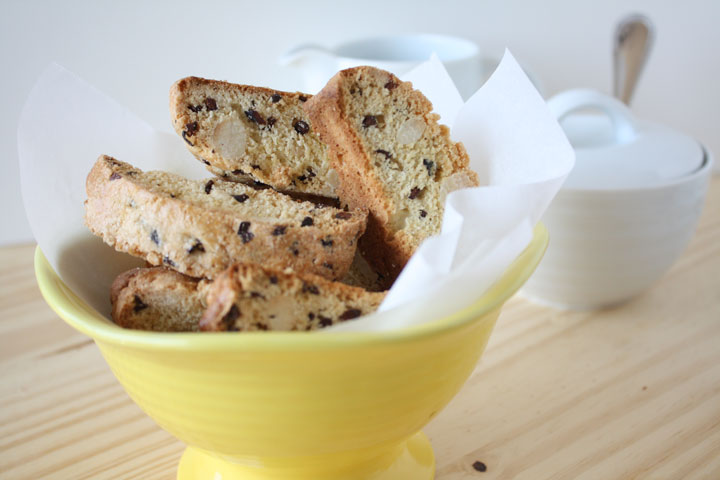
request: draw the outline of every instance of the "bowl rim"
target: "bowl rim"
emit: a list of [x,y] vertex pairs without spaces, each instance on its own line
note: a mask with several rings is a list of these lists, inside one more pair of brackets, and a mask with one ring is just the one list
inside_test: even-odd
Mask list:
[[538,223],[529,244],[505,271],[497,282],[475,303],[448,316],[419,325],[383,331],[357,332],[330,331],[320,334],[316,332],[227,332],[156,332],[125,329],[113,323],[77,297],[62,281],[47,260],[38,246],[35,251],[34,264],[37,283],[46,302],[70,326],[102,343],[148,350],[209,351],[215,352],[230,351],[312,351],[342,349],[371,345],[406,343],[415,341],[460,327],[498,308],[522,286],[534,271],[544,254],[548,244],[548,232],[544,225]]

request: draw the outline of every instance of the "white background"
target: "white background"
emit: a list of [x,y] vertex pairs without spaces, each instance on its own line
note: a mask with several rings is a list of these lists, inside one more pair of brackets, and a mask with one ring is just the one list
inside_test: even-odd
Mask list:
[[193,75],[290,90],[301,88],[296,74],[275,64],[278,56],[295,44],[310,42],[331,46],[352,39],[377,34],[426,32],[459,35],[477,42],[488,55],[500,56],[506,46],[539,77],[547,96],[573,87],[589,87],[611,93],[612,35],[615,23],[626,14],[637,12],[650,16],[658,30],[655,45],[632,105],[637,116],[668,125],[696,137],[716,154],[720,154],[720,3],[714,0],[656,1],[624,0],[589,1],[567,0],[540,1],[522,0],[489,1],[361,0],[325,2],[306,0],[284,1],[71,1],[55,2],[0,0],[0,159],[3,168],[0,177],[0,245],[32,239],[23,214],[18,178],[16,135],[17,122],[24,100],[40,72],[52,61],[62,64],[110,95],[157,128],[171,131],[166,98],[171,83],[184,76]]

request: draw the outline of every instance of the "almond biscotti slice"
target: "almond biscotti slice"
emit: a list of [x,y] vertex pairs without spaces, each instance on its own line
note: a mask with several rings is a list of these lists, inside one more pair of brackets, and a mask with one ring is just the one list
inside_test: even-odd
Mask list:
[[254,180],[267,184],[276,189],[332,197],[336,197],[337,174],[329,169],[326,146],[319,140],[301,106],[309,98],[309,94],[283,92],[260,87],[240,85],[188,76],[176,82],[170,89],[170,109],[173,126],[195,156],[205,163],[210,171],[229,180],[240,181]]
[[216,179],[195,181],[164,172],[145,172],[107,156],[101,156],[92,169],[86,181],[87,196],[85,221],[90,230],[116,249],[145,259],[152,264],[169,266],[189,276],[212,278],[235,262],[255,262],[278,268],[290,267],[297,271],[313,273],[332,279],[343,278],[352,262],[358,239],[365,229],[366,212],[358,210],[350,212],[308,202],[299,202],[271,189],[258,190],[245,185]]
[[125,328],[156,331],[174,332],[183,331],[199,331],[199,324],[206,307],[205,298],[207,281],[187,276],[166,267],[154,267],[150,268],[138,268],[122,273],[116,278],[111,287],[112,318],[115,323]]
[[358,67],[338,72],[320,92],[305,103],[304,108],[321,139],[329,146],[332,167],[339,173],[340,180],[337,192],[342,203],[353,208],[362,206],[370,209],[367,231],[360,244],[361,253],[383,274],[393,280],[425,237],[439,233],[443,217],[445,196],[451,191],[478,184],[477,176],[469,167],[469,160],[463,145],[451,141],[448,128],[438,123],[438,116],[432,113],[432,104],[408,82],[402,82],[389,72],[370,67]]
[[316,275],[295,273],[289,270],[273,269],[251,264],[235,264],[216,278],[208,288],[207,299],[207,308],[200,322],[200,330],[213,331],[293,330],[313,330],[356,318],[375,311],[386,293],[369,292],[364,289],[330,281]]

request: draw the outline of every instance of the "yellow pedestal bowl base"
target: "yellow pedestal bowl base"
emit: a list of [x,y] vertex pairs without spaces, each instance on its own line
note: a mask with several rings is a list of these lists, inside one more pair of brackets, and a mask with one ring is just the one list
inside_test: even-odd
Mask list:
[[419,432],[407,440],[395,445],[363,452],[341,453],[319,457],[280,459],[267,459],[257,458],[240,463],[225,459],[193,447],[188,447],[181,458],[177,476],[177,480],[430,480],[434,478],[435,462],[431,445],[424,433]]

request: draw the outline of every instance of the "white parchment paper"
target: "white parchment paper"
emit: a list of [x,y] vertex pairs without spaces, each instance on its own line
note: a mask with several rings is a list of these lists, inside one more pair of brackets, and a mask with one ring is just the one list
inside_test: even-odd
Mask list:
[[[324,330],[356,331],[385,330],[430,321],[475,303],[528,244],[534,227],[574,164],[574,153],[563,132],[533,85],[508,51],[494,74],[464,105],[442,64],[434,57],[405,76],[431,100],[443,123],[450,125],[454,140],[463,142],[484,186],[453,192],[448,196],[441,235],[427,239],[406,266],[377,313]],[[18,127],[18,146],[22,189],[26,212],[37,242],[59,276],[81,298],[109,319],[109,288],[116,275],[143,262],[106,246],[84,226],[85,178],[99,155],[107,154],[146,170],[164,170],[199,179],[209,175],[186,149],[181,138],[155,130],[113,100],[58,65],[51,65],[39,78],[24,107]]]

